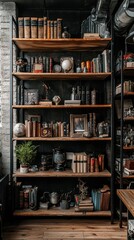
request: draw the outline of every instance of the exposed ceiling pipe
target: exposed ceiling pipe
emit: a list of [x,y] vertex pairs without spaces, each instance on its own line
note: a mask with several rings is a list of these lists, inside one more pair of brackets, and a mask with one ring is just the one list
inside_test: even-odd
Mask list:
[[114,21],[114,26],[115,30],[121,34],[123,34],[127,31],[130,26],[134,21],[134,0],[124,0],[120,6],[115,14]]

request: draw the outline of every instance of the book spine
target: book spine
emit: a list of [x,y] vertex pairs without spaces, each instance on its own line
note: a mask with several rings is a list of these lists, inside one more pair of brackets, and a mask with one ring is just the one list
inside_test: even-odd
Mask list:
[[20,38],[24,38],[24,18],[23,17],[19,17],[18,20],[18,37]]
[[89,86],[86,86],[86,98],[85,102],[86,104],[90,104],[90,91]]
[[40,137],[41,135],[41,123],[39,122],[37,122],[37,137]]
[[85,104],[85,88],[86,87],[82,86],[81,97],[81,103],[84,104]]
[[32,137],[32,121],[30,119],[28,122],[28,137]]
[[54,39],[58,38],[57,37],[57,21],[54,21]]
[[38,18],[38,38],[43,38],[44,36],[44,28],[43,24],[44,24],[43,18]]
[[50,27],[51,21],[49,20],[47,20],[47,39],[50,39],[51,37],[51,31]]
[[25,125],[26,133],[25,134],[27,138],[28,136],[28,120],[25,120]]
[[21,82],[20,85],[20,104],[23,105],[24,103],[24,89],[23,82]]
[[44,39],[47,39],[47,17],[44,17]]
[[62,20],[63,19],[59,18],[57,20],[57,37],[58,39],[61,38],[62,28]]
[[18,105],[20,105],[20,98],[21,88],[19,84],[17,87],[16,103]]
[[24,17],[24,38],[30,38],[30,31],[31,29],[30,30],[31,26],[30,28],[31,24],[30,17]]
[[31,38],[37,38],[37,18],[35,17],[31,17]]
[[54,37],[54,21],[50,21],[50,29],[51,33],[50,36],[51,34],[51,39],[55,38]]
[[87,156],[88,155],[84,154],[83,159],[83,173],[86,173],[87,171]]
[[35,137],[37,136],[37,122],[36,121],[32,121],[32,136]]
[[76,154],[74,152],[72,162],[72,169],[73,173],[76,173],[77,171],[77,165]]

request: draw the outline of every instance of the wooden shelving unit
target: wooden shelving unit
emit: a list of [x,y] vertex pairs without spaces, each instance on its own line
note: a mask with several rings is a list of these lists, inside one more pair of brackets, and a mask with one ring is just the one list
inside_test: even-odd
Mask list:
[[[84,52],[88,51],[97,52],[101,52],[108,47],[109,44],[111,44],[111,38],[102,38],[80,39],[82,38],[74,39],[28,39],[12,38],[12,42],[20,51],[30,53],[36,52],[40,53],[51,52]],[[81,82],[88,81],[96,82],[104,85],[108,78],[111,82],[111,72],[91,73],[41,73],[19,72],[11,72],[12,84],[13,86],[13,79],[23,81],[23,84],[30,84],[30,81],[56,81],[72,81],[77,80]],[[104,178],[111,182],[110,179],[113,174],[106,169],[102,172],[98,172],[74,173],[70,170],[60,171],[56,171],[52,170],[46,171],[29,172],[25,174],[20,173],[19,169],[11,174],[16,181],[23,180],[32,180],[37,178],[42,180],[48,178],[76,178],[95,178],[95,180]],[[28,209],[19,210],[15,210],[13,214],[15,216],[29,216],[33,217],[40,216],[97,216],[104,217],[102,216],[110,217],[113,210],[107,211],[79,212],[75,212],[75,208],[71,208],[67,210],[62,210],[58,207],[47,209],[38,209],[37,211],[33,211]],[[51,110],[62,110],[66,109],[70,111],[73,109],[72,113],[78,109],[82,112],[90,110],[93,112],[94,108],[96,112],[105,110],[107,112],[112,110],[112,104],[108,104],[106,103],[102,104],[88,105],[26,105],[17,105],[13,103],[11,107],[12,111],[16,110],[17,113],[23,111],[39,110],[43,109]],[[82,142],[94,144],[98,142],[110,143],[112,141],[112,137],[93,137],[89,138],[83,137],[50,137],[52,138],[32,137],[29,138],[25,137],[14,137],[13,135],[12,140],[19,144],[22,141],[35,141],[40,142],[40,146],[44,142],[50,142],[50,145],[54,143],[60,142],[67,142],[71,144],[77,142],[83,143]]]

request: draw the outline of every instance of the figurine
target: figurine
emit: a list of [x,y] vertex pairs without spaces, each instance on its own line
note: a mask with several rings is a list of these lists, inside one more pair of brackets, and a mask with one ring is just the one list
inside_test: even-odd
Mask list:
[[61,100],[60,96],[54,96],[53,99],[52,99],[55,104],[58,105]]
[[16,61],[17,71],[18,72],[26,72],[26,66],[28,63],[27,59],[19,57],[18,57]]

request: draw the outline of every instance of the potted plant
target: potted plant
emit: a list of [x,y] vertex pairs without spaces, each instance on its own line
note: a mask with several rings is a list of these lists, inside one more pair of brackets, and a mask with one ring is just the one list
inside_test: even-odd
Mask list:
[[34,160],[37,153],[37,148],[38,146],[33,145],[31,141],[27,141],[29,142],[25,142],[21,144],[16,145],[15,149],[16,157],[19,161],[20,165],[20,172],[23,173],[27,173],[29,168],[29,166],[33,161]]

